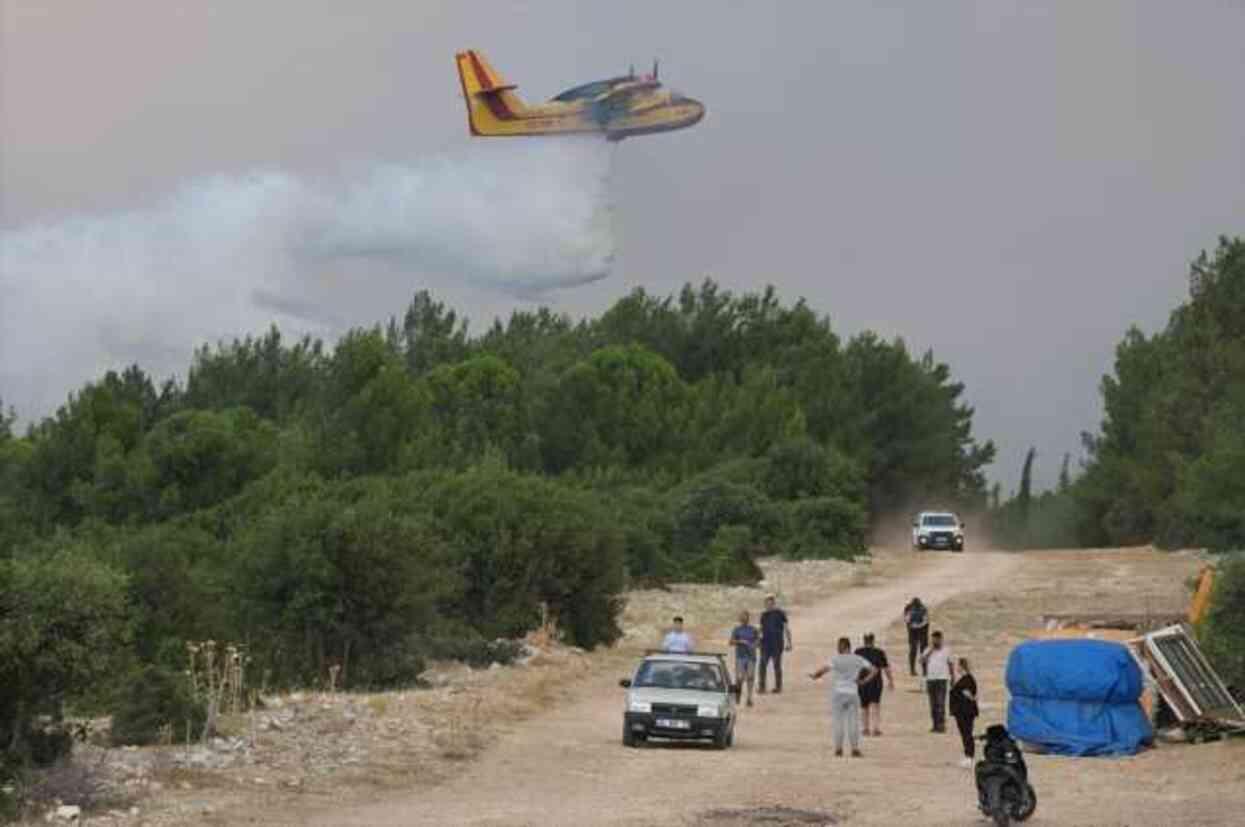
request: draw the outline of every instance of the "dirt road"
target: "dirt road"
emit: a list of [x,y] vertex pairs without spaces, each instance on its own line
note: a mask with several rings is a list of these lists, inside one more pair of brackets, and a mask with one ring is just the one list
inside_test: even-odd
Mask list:
[[[620,746],[622,692],[613,673],[593,678],[575,700],[521,724],[476,763],[463,765],[461,778],[416,794],[388,797],[369,806],[318,813],[309,823],[320,825],[651,825],[755,822],[745,813],[778,806],[833,815],[850,823],[972,823],[969,776],[958,766],[958,738],[930,734],[925,700],[915,680],[906,676],[906,641],[895,622],[908,598],[918,593],[931,607],[937,625],[939,604],[955,596],[1001,587],[1020,563],[1015,554],[943,554],[933,565],[921,565],[908,575],[872,586],[846,589],[804,609],[790,612],[796,647],[786,661],[787,687],[781,696],[760,696],[756,707],[743,710],[733,749],[721,753],[692,746],[659,746],[631,750]],[[884,737],[864,740],[864,759],[836,759],[830,754],[827,686],[810,682],[806,674],[825,659],[838,635],[850,635],[856,642],[864,631],[876,631],[896,666],[897,690],[884,698]]]

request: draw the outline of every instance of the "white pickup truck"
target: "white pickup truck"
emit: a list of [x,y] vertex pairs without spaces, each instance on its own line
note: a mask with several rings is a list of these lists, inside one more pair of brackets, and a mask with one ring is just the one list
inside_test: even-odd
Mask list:
[[965,538],[965,526],[956,513],[927,511],[919,513],[914,519],[912,525],[912,546],[914,550],[922,551],[930,549],[947,549],[957,552],[963,551]]

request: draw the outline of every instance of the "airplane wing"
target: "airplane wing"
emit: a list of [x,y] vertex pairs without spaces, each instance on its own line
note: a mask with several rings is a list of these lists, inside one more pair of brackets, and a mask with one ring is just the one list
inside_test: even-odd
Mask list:
[[593,100],[591,106],[593,117],[599,122],[603,123],[618,114],[627,111],[634,99],[661,86],[658,82],[645,81],[623,86],[609,90]]
[[635,81],[616,86],[608,90],[594,100],[599,102],[616,99],[623,99],[638,93],[648,91],[658,88],[663,84],[656,81]]

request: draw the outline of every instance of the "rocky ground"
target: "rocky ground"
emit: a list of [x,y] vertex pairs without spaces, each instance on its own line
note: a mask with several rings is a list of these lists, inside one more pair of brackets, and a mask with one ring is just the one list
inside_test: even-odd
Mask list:
[[[427,675],[433,689],[375,694],[303,693],[267,698],[263,709],[226,720],[222,737],[209,744],[81,753],[79,762],[100,762],[122,795],[90,816],[89,823],[162,826],[176,824],[717,824],[975,824],[970,781],[958,767],[954,736],[931,736],[921,691],[904,676],[885,702],[887,735],[866,747],[866,760],[839,764],[827,756],[823,691],[797,676],[824,656],[836,634],[875,630],[898,664],[904,652],[899,610],[912,592],[926,597],[956,652],[973,657],[983,694],[983,721],[1002,718],[1007,699],[1000,678],[1007,652],[1049,612],[1178,612],[1188,601],[1187,583],[1201,563],[1194,555],[1158,553],[1148,549],[1010,554],[918,555],[896,548],[861,564],[773,562],[760,588],[683,586],[632,593],[624,616],[625,638],[610,650],[585,653],[533,639],[525,657],[513,666],[476,669],[438,663]],[[627,673],[638,652],[655,644],[672,614],[684,614],[697,638],[716,648],[739,608],[758,609],[765,591],[776,591],[791,609],[797,644],[788,669],[798,677],[781,699],[768,696],[743,718],[736,748],[724,754],[682,749],[622,750],[617,743],[618,677]],[[1041,804],[1030,824],[1232,824],[1245,805],[1245,740],[1197,746],[1166,745],[1125,760],[1030,757]]]
[[310,691],[263,697],[261,709],[221,719],[220,734],[206,743],[193,742],[154,747],[105,748],[89,744],[77,749],[72,778],[60,782],[73,790],[90,774],[98,805],[83,810],[53,802],[43,817],[55,822],[144,827],[199,823],[233,824],[250,818],[250,813],[277,797],[318,798],[346,788],[370,794],[440,783],[460,772],[463,765],[517,724],[572,695],[583,677],[628,661],[645,648],[656,645],[673,615],[682,613],[695,634],[704,635],[729,620],[741,608],[760,609],[764,593],[777,592],[788,606],[816,600],[836,589],[862,585],[893,570],[893,562],[766,561],[767,579],[754,588],[684,584],[629,593],[623,620],[624,638],[611,650],[589,653],[531,635],[523,656],[512,665],[476,669],[457,663],[435,663],[422,677],[431,688],[368,694]]

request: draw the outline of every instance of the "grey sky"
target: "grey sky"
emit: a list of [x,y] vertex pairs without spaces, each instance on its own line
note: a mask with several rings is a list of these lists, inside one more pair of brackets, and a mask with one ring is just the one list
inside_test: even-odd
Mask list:
[[[708,105],[707,118],[691,131],[626,141],[614,153],[616,260],[609,279],[552,294],[556,306],[573,314],[596,313],[637,284],[660,295],[709,275],[736,291],[774,283],[788,301],[803,295],[846,335],[868,327],[949,361],[977,410],[976,433],[1001,445],[994,476],[1011,488],[1025,447],[1038,447],[1040,480],[1052,481],[1063,451],[1079,452],[1078,432],[1097,427],[1097,384],[1128,324],[1155,330],[1184,293],[1187,260],[1221,234],[1245,232],[1245,6],[1238,2],[1060,3],[533,2],[511,3],[170,2],[47,3],[0,0],[0,226],[9,230],[70,215],[142,208],[195,177],[260,169],[319,175],[354,161],[412,161],[461,151],[469,141],[452,58],[457,48],[476,47],[529,99],[661,58],[663,81]],[[482,325],[517,304],[508,294],[438,285],[433,289]]]

